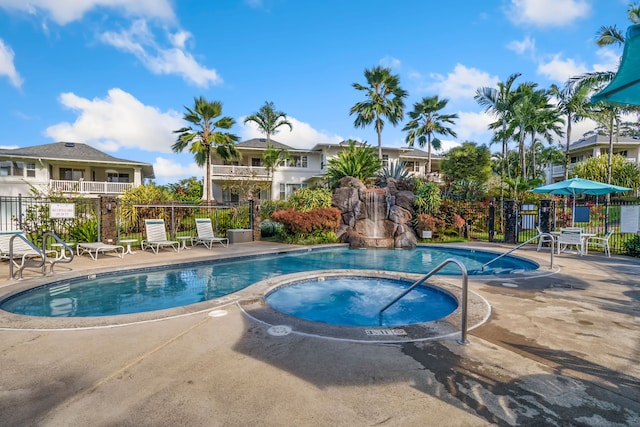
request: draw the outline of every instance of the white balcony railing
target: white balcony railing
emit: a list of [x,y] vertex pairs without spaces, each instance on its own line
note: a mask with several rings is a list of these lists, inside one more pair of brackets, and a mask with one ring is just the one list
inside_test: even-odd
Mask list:
[[260,179],[264,179],[269,177],[266,167],[250,166],[224,165],[213,165],[211,169],[213,178],[238,179],[242,178],[244,179],[249,178]]
[[81,181],[59,180],[50,180],[49,186],[52,191],[64,193],[78,193],[101,194],[122,194],[134,187],[134,183],[113,182]]

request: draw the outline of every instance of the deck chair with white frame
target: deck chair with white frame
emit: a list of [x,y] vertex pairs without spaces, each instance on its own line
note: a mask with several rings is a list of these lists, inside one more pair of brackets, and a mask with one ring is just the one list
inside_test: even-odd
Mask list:
[[223,247],[228,247],[229,242],[228,238],[216,237],[213,230],[210,218],[195,218],[196,224],[197,233],[196,244],[201,243],[207,248],[211,249],[214,243],[220,243]]
[[607,257],[611,257],[610,251],[609,240],[613,233],[613,230],[609,230],[605,236],[601,237],[595,236],[597,237],[590,237],[587,241],[586,247],[591,246],[599,247],[603,249],[604,253]]
[[560,233],[557,238],[557,253],[559,254],[570,246],[575,246],[576,249],[579,255],[583,255],[584,251],[584,239],[580,230],[562,229]]
[[0,259],[6,259],[13,263],[20,272],[29,260],[40,259],[51,264],[53,270],[52,260],[55,260],[57,252],[52,250],[43,251],[30,241],[26,237],[23,231],[6,231],[0,232]]
[[167,233],[164,220],[162,219],[145,219],[146,240],[142,240],[141,245],[142,249],[151,248],[156,255],[161,247],[172,247],[177,253],[180,249],[180,243],[177,241],[167,240]]
[[537,252],[539,252],[542,247],[544,243],[549,243],[551,244],[551,248],[552,252],[554,250],[554,246],[555,240],[554,236],[549,234],[550,233],[543,233],[542,228],[541,230],[540,226],[536,226],[536,228],[538,232],[538,241]]

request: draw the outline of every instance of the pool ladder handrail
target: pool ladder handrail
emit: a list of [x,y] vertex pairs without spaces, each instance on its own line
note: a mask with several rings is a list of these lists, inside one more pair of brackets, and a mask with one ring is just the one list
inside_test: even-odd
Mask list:
[[48,237],[52,237],[56,242],[63,246],[59,249],[62,251],[66,251],[69,253],[69,257],[63,259],[62,256],[59,256],[51,262],[51,267],[50,272],[53,273],[54,266],[58,263],[69,263],[73,261],[74,257],[74,252],[72,248],[66,243],[57,235],[53,232],[48,232],[43,235],[43,242],[42,247],[46,249],[47,239]]
[[[35,252],[40,256],[40,261],[32,267],[41,268],[42,270],[42,274],[46,276],[46,265],[49,261],[51,265],[50,272],[53,273],[54,265],[59,262],[68,263],[72,261],[74,256],[73,250],[54,233],[52,232],[48,232],[43,235],[43,241],[42,248],[46,247],[47,236],[52,236],[57,242],[62,244],[64,249],[68,250],[71,256],[67,259],[56,259],[50,260],[47,256],[47,251],[38,247],[22,234],[15,233],[9,240],[9,279],[15,279],[18,275],[18,280],[22,280],[23,270],[28,266],[25,258],[19,266],[14,260],[14,247],[13,243],[15,238],[20,238]],[[14,267],[18,270],[14,272]]]
[[543,232],[522,243],[518,245],[506,252],[500,255],[486,263],[482,265],[481,271],[484,271],[485,267],[520,248],[525,245],[533,241],[542,237],[550,237],[551,246],[550,263],[550,268],[553,268],[554,264],[554,257],[555,237],[549,233]]
[[462,273],[462,312],[461,339],[456,341],[460,344],[468,344],[467,335],[467,305],[468,283],[468,275],[466,267],[462,262],[454,258],[447,258],[420,279],[415,282],[407,289],[400,294],[389,303],[382,308],[379,312],[379,325],[382,326],[382,316],[383,312],[393,305],[416,287],[424,283],[432,276],[450,263],[456,264],[460,269]]

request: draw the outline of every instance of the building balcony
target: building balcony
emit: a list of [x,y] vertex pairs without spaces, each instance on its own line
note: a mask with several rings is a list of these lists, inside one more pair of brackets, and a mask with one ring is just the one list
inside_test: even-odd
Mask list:
[[266,167],[252,166],[224,165],[211,165],[211,171],[212,179],[217,180],[262,180],[268,180],[270,176]]
[[123,194],[128,190],[135,187],[134,183],[116,182],[107,182],[87,181],[83,180],[79,181],[63,180],[49,180],[49,187],[52,192],[71,194]]

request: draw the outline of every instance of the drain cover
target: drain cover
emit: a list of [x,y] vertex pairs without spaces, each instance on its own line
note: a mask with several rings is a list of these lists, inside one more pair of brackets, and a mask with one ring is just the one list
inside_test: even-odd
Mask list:
[[221,317],[226,315],[229,313],[225,310],[214,310],[210,312],[207,314],[211,317]]
[[292,332],[292,328],[288,326],[284,325],[273,325],[275,326],[271,326],[268,330],[268,333],[273,336],[285,336],[291,333]]
[[505,282],[501,284],[502,286],[507,287],[513,288],[517,288],[519,286],[515,283],[509,282]]

